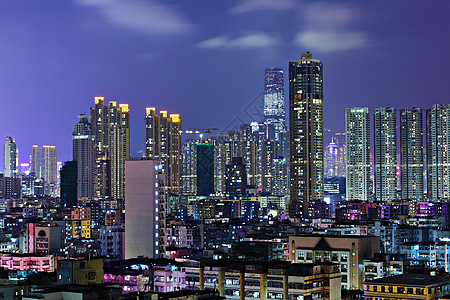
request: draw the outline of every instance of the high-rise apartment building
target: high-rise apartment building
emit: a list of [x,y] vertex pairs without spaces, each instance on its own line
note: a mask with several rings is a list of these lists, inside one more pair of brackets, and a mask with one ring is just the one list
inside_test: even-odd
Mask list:
[[374,110],[374,174],[375,196],[375,200],[380,201],[395,201],[397,198],[397,144],[396,121],[396,109],[391,107],[381,107]]
[[16,165],[17,167],[17,146],[13,139],[13,138],[8,136],[4,144],[4,177],[15,177],[17,170]]
[[410,200],[421,200],[424,196],[424,166],[423,143],[423,127],[422,108],[410,107],[409,108],[405,108],[400,111],[400,148],[401,170],[401,182],[402,198]]
[[145,127],[145,157],[158,157],[167,177],[167,186],[170,191],[176,193],[180,192],[181,188],[181,173],[182,169],[181,160],[182,155],[181,148],[181,120],[179,114],[170,114],[168,118],[167,111],[160,111],[160,115],[156,115],[155,108],[151,107],[146,108]]
[[308,52],[301,55],[301,59],[293,62],[289,62],[289,119],[290,141],[290,213],[292,215],[302,215],[307,218],[306,212],[308,208],[308,203],[315,200],[322,201],[324,193],[323,187],[324,177],[323,155],[324,151],[323,142],[323,65],[321,61],[312,58],[312,54]]
[[371,199],[371,193],[370,170],[371,165],[370,158],[370,122],[369,109],[365,107],[346,108],[346,147],[347,151],[346,184],[346,196],[348,201],[357,200],[367,201]]
[[53,146],[44,145],[41,150],[41,176],[43,180],[52,186],[55,186],[57,183],[57,147]]
[[427,194],[428,198],[433,200],[450,198],[450,183],[449,185],[450,176],[450,105],[446,104],[437,104],[426,111],[427,149]]
[[94,189],[96,197],[102,197],[109,196],[120,203],[124,198],[124,168],[125,160],[130,157],[130,110],[127,104],[120,104],[117,107],[117,101],[110,101],[108,105],[104,103],[104,97],[95,97],[95,105],[90,109],[92,128],[95,138],[95,174]]
[[145,256],[151,258],[156,258],[165,257],[166,234],[165,233],[166,224],[165,219],[166,212],[165,197],[165,177],[162,173],[162,168],[157,158],[138,158],[127,160],[125,163],[125,226],[125,258],[127,259],[139,256]]
[[34,177],[40,178],[41,176],[41,150],[37,145],[33,145],[31,150],[30,163],[30,174],[36,176]]
[[80,121],[76,124],[75,124],[72,136],[73,146],[73,160],[77,162],[77,197],[80,198],[86,197],[90,198],[94,197],[95,160],[95,136],[93,132],[91,123],[89,121],[89,116],[83,115],[79,115]]
[[225,180],[226,184],[226,188],[225,192],[232,198],[237,199],[246,195],[247,178],[245,166],[241,157],[234,157],[231,161],[226,167],[226,176]]
[[285,123],[285,110],[284,87],[284,73],[283,69],[279,68],[266,68],[265,71],[264,100],[264,123],[268,129],[272,125],[273,127],[275,135],[275,139],[278,140],[280,132],[284,129]]
[[181,177],[182,193],[184,194],[191,195],[195,195],[197,192],[197,140],[188,140],[183,143],[182,150],[182,179]]

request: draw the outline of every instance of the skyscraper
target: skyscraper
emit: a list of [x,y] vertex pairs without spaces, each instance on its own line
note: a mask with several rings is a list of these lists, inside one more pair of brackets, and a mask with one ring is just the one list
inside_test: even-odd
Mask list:
[[158,157],[160,162],[167,177],[167,184],[168,188],[171,192],[178,193],[181,189],[181,171],[182,167],[181,162],[181,120],[179,114],[170,114],[169,118],[166,111],[160,111],[160,115],[156,115],[155,108],[151,107],[146,108],[145,127],[145,157]]
[[279,68],[266,68],[265,71],[264,101],[264,123],[268,129],[271,126],[273,126],[275,133],[275,139],[278,140],[280,132],[282,131],[285,125],[285,111],[284,88],[284,73],[283,69]]
[[429,199],[433,200],[450,198],[450,186],[449,182],[450,178],[450,111],[450,105],[446,104],[437,104],[426,111],[427,137],[427,166],[428,170],[427,175],[427,195]]
[[95,135],[95,185],[94,189],[96,197],[102,197],[109,196],[121,203],[124,197],[124,168],[125,160],[130,157],[130,110],[127,104],[120,104],[117,107],[117,101],[110,101],[108,105],[104,103],[104,97],[95,97],[95,105],[90,110],[93,134]]
[[49,184],[54,187],[57,183],[57,150],[55,146],[50,146],[44,145],[41,150],[41,177]]
[[61,193],[60,191],[61,202],[64,207],[71,207],[77,205],[77,183],[78,179],[77,174],[77,161],[67,161],[62,167],[60,173],[61,182],[60,187]]
[[72,136],[73,144],[73,160],[77,162],[77,198],[87,197],[91,199],[94,195],[95,161],[95,136],[93,133],[92,126],[89,122],[89,116],[83,115],[79,115],[80,121],[76,124],[75,124]]
[[182,152],[182,180],[181,178],[182,192],[184,194],[191,195],[195,195],[197,192],[197,140],[188,140],[183,143]]
[[290,215],[300,214],[307,217],[306,213],[309,201],[323,200],[324,191],[323,188],[324,177],[323,156],[324,149],[323,144],[323,65],[321,61],[313,58],[311,53],[301,54],[301,59],[294,62],[289,62],[289,117],[290,139]]
[[338,175],[338,147],[334,141],[333,138],[330,143],[326,148],[325,159],[324,164],[325,162],[325,178],[330,178],[339,176]]
[[17,147],[12,137],[7,136],[6,140],[4,144],[4,177],[15,177],[15,176],[17,172],[16,168],[17,164]]
[[41,160],[40,162],[41,156],[41,150],[37,145],[33,145],[31,150],[30,163],[30,174],[34,174],[35,177],[40,178],[41,176]]
[[395,201],[397,198],[397,158],[396,109],[391,107],[382,107],[374,109],[374,173],[375,195],[375,199],[379,201]]
[[196,169],[197,179],[197,196],[208,196],[214,193],[214,146],[210,144],[206,143],[197,143],[196,147],[197,157]]
[[423,127],[422,108],[410,107],[409,108],[405,108],[400,111],[400,148],[401,170],[401,182],[402,198],[404,199],[419,200],[424,198],[424,166],[423,143]]
[[369,108],[354,107],[356,108],[346,108],[346,147],[347,151],[346,184],[346,197],[348,201],[357,200],[367,201],[371,199],[370,168],[371,164],[370,159],[370,125]]
[[145,256],[151,258],[165,257],[165,246],[166,242],[165,227],[165,208],[164,176],[161,174],[162,170],[157,158],[138,158],[125,161],[125,179],[126,183],[125,187],[125,196],[126,200],[125,205],[125,258],[127,259],[139,256]]
[[230,163],[226,167],[226,176],[225,180],[226,184],[226,194],[235,199],[238,199],[246,194],[247,178],[245,166],[241,157],[233,157]]

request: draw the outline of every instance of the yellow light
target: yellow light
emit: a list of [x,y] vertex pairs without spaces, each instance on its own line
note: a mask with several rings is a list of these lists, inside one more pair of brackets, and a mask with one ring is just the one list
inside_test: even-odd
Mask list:
[[170,114],[170,117],[173,123],[177,123],[181,121],[180,120],[179,114]]
[[101,100],[103,102],[104,101],[104,97],[97,97],[93,98],[95,99],[95,104],[98,104]]
[[165,118],[167,118],[167,111],[160,111],[160,114]]
[[123,112],[129,112],[129,109],[128,104],[120,104],[119,107],[122,113]]
[[155,112],[155,107],[147,107],[146,110],[146,114],[149,115],[152,111]]
[[109,104],[110,106],[115,107],[117,106],[117,102],[115,101],[110,101]]

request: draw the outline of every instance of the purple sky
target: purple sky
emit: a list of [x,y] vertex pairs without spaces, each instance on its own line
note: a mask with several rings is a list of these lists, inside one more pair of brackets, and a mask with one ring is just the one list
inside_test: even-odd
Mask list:
[[288,61],[298,59],[301,52],[308,50],[324,62],[324,107],[325,127],[344,132],[345,107],[360,106],[429,107],[435,103],[448,103],[450,91],[449,77],[450,71],[450,1],[375,1],[207,0],[185,1],[165,0],[23,0],[2,2],[0,14],[0,97],[3,111],[0,138],[2,145],[8,134],[14,137],[20,151],[20,162],[28,162],[31,146],[47,144],[58,146],[59,161],[71,160],[71,133],[79,113],[88,113],[96,95],[130,105],[132,122],[131,145],[133,155],[144,146],[143,128],[146,105],[181,114],[184,128],[212,127],[225,128],[237,120],[253,122],[250,112],[257,105],[253,101],[263,90],[264,69],[268,67],[287,67]]

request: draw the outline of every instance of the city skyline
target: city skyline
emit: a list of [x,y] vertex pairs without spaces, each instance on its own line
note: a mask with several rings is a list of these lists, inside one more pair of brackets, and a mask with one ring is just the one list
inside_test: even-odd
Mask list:
[[[5,45],[0,56],[4,68],[0,73],[0,79],[3,84],[0,95],[5,102],[5,109],[14,113],[9,114],[0,132],[1,137],[12,136],[20,149],[19,162],[28,162],[29,150],[33,144],[51,144],[57,147],[60,161],[70,160],[71,144],[70,133],[79,113],[89,114],[88,108],[94,96],[101,96],[129,104],[134,116],[132,120],[131,155],[143,149],[142,140],[143,132],[141,116],[145,115],[145,106],[155,106],[182,115],[186,128],[209,127],[225,128],[236,118],[247,116],[245,109],[263,90],[264,68],[278,67],[285,70],[285,81],[288,61],[309,50],[326,64],[324,90],[327,100],[324,105],[324,126],[343,133],[345,126],[345,107],[367,106],[371,109],[384,106],[393,106],[398,109],[409,106],[428,108],[435,103],[445,103],[448,88],[444,82],[449,66],[444,63],[428,63],[432,60],[445,62],[449,46],[448,6],[442,0],[426,6],[418,1],[389,4],[389,13],[384,10],[386,2],[371,3],[292,1],[285,1],[276,8],[265,1],[232,1],[212,7],[201,1],[190,5],[174,0],[172,7],[153,0],[146,4],[141,1],[130,1],[130,6],[143,5],[143,10],[155,5],[162,9],[174,27],[156,26],[153,33],[147,21],[140,23],[132,18],[119,21],[111,18],[101,1],[96,4],[88,1],[79,0],[58,3],[25,1],[21,4],[7,3],[0,14],[6,32],[0,34],[0,41]],[[437,86],[432,104],[428,97],[427,86]],[[180,65],[184,68],[177,68],[176,88],[171,84],[173,68]],[[347,41],[344,47],[332,42],[340,37]],[[395,61],[395,66],[386,74],[384,66]],[[320,43],[313,43],[310,37],[315,30]],[[212,63],[221,71],[210,77]],[[201,11],[206,17],[196,18],[196,11]],[[337,20],[326,20],[329,15],[338,16]],[[195,105],[179,98],[188,99],[195,99]],[[199,112],[206,118],[195,118]],[[323,42],[324,32],[330,37]],[[265,21],[268,17],[271,21],[269,27]],[[214,109],[208,105],[214,99]],[[424,72],[430,76],[420,76]]]

